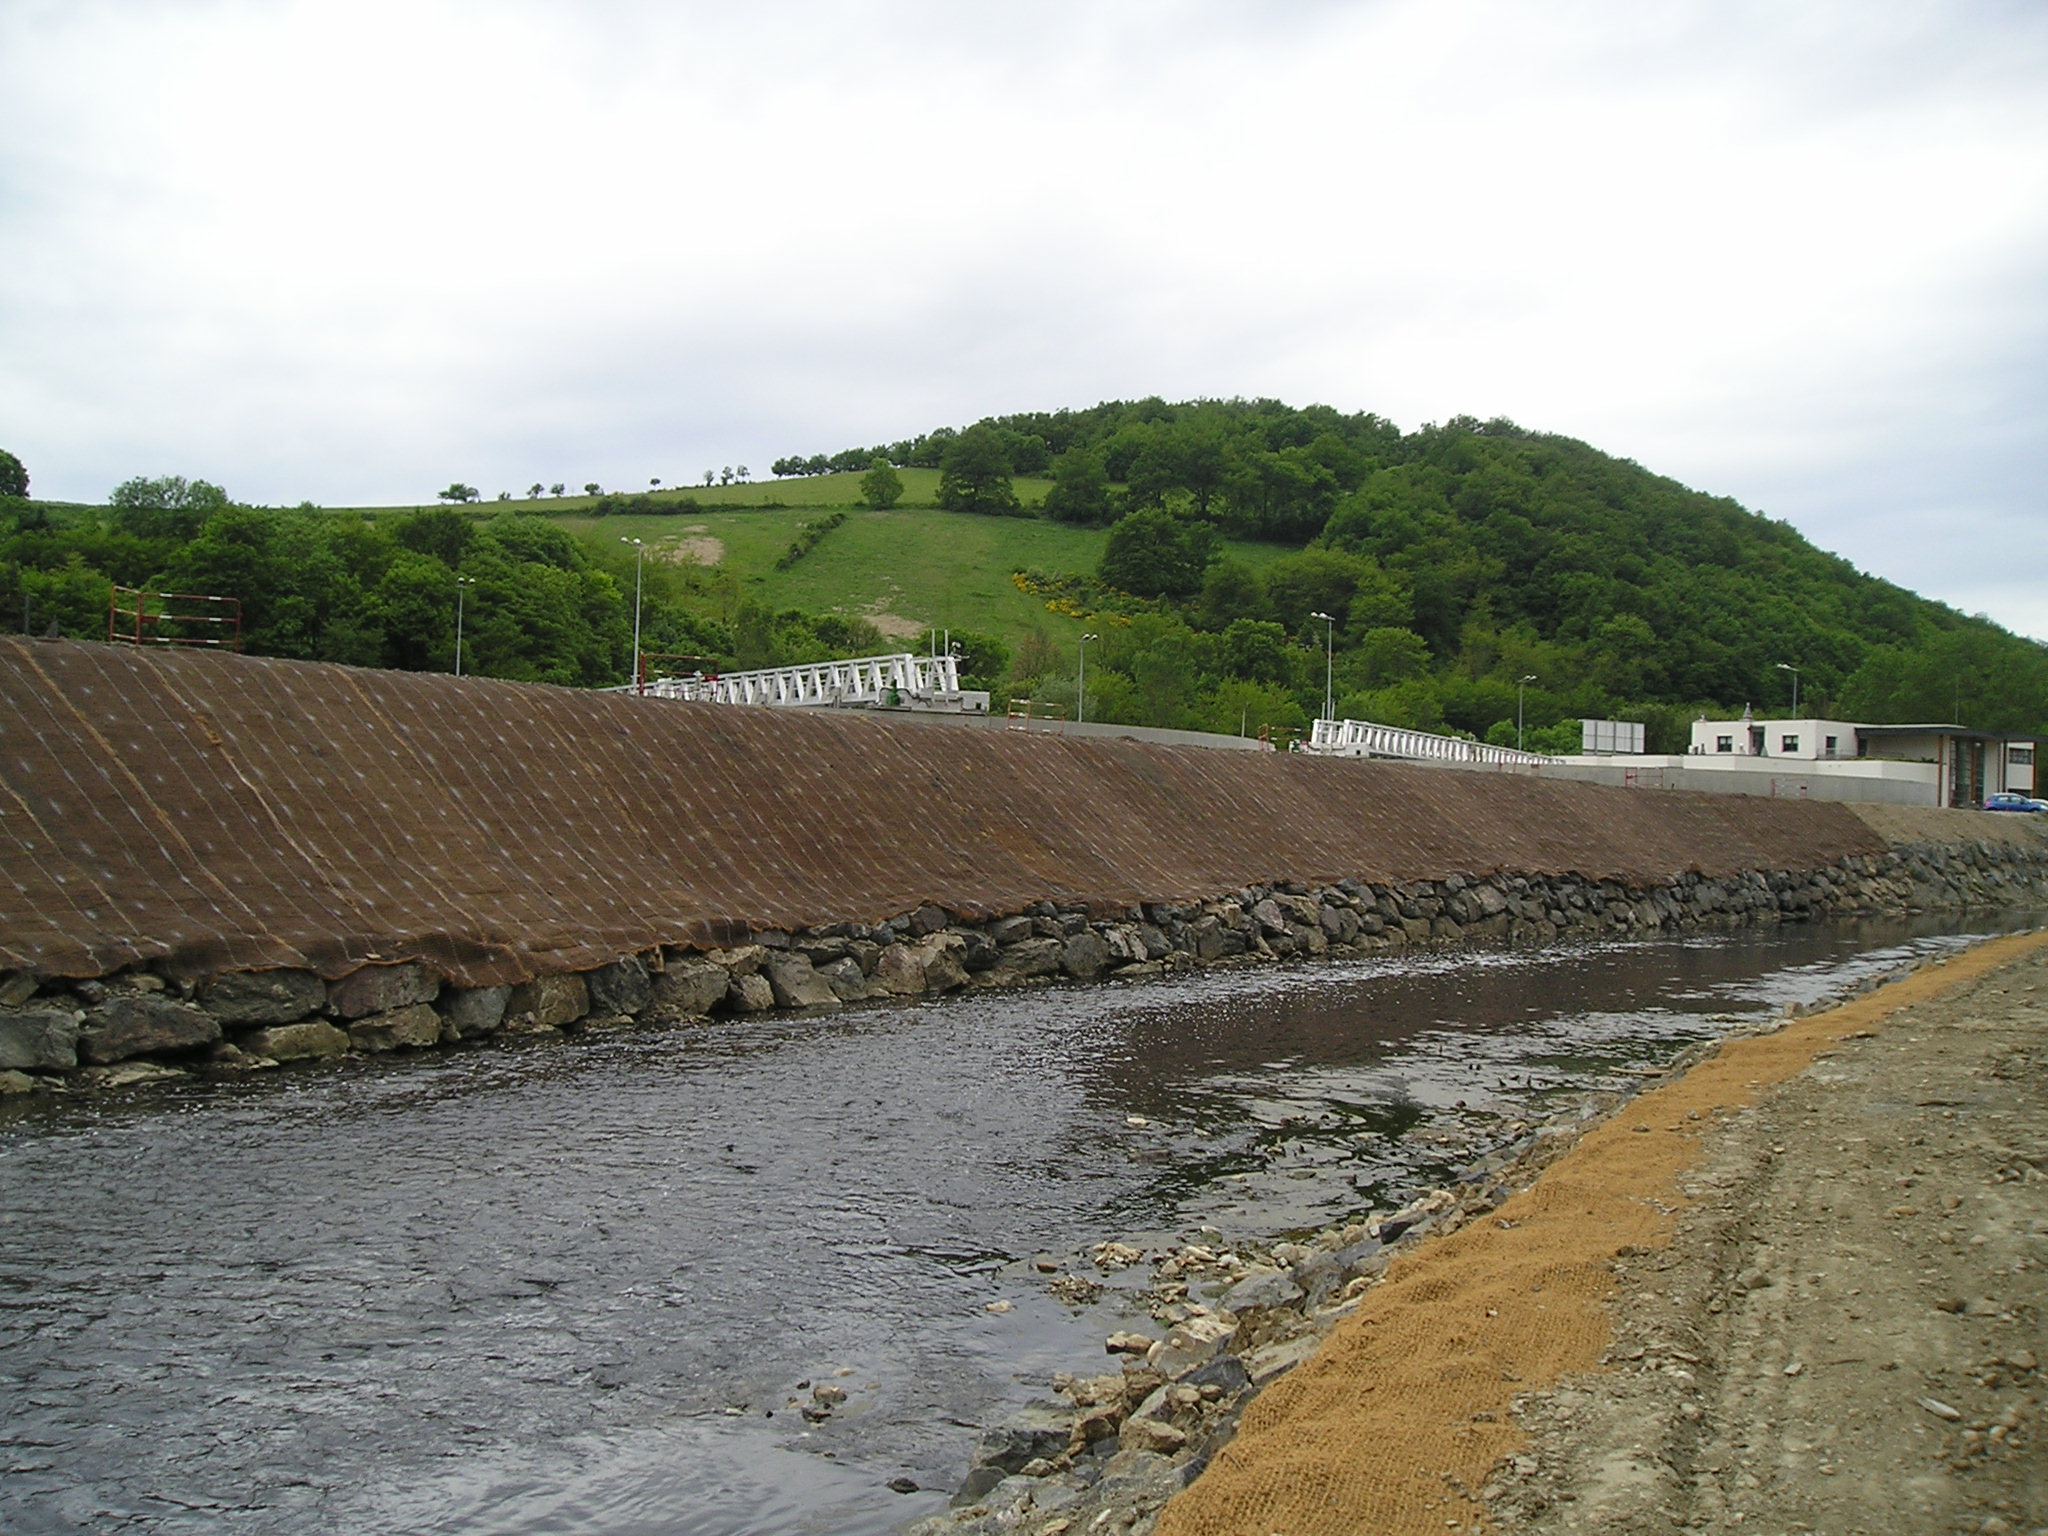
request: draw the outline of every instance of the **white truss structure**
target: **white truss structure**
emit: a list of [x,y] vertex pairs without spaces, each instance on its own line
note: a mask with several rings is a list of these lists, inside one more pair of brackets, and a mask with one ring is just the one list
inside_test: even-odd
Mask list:
[[1306,750],[1318,754],[1451,763],[1536,766],[1557,761],[1544,755],[1469,740],[1357,720],[1316,720]]
[[[926,656],[904,653],[710,675],[650,678],[638,691],[647,696],[708,702],[778,706],[910,707],[961,707],[958,656]],[[637,691],[630,685],[617,691]]]

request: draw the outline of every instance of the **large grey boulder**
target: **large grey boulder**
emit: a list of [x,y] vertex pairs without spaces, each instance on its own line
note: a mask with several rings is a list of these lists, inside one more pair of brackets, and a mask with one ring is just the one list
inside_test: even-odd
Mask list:
[[200,999],[206,1010],[224,1024],[268,1024],[293,1022],[318,1012],[327,1000],[327,983],[315,973],[306,970],[281,968],[262,971],[227,973],[208,980],[201,989]]
[[418,963],[366,966],[328,985],[328,1009],[339,1018],[351,1019],[434,1001],[440,989],[440,978]]
[[762,971],[770,984],[775,1002],[778,1007],[836,1009],[843,1004],[827,979],[816,973],[808,957],[800,951],[773,952],[763,964]]
[[585,974],[590,1013],[599,1014],[619,1014],[636,1015],[646,1009],[653,997],[652,983],[645,962],[637,955],[627,955]]
[[1053,975],[1060,971],[1064,945],[1061,940],[1034,936],[1006,946],[1001,953],[1001,966],[1021,977]]
[[923,972],[925,989],[931,992],[946,992],[966,986],[969,980],[966,958],[967,943],[960,935],[949,932],[935,932],[922,939],[913,947]]
[[816,974],[823,979],[837,997],[845,1001],[856,1001],[866,996],[868,982],[855,958],[849,956],[830,962],[816,969]]
[[88,1012],[78,1036],[78,1050],[86,1061],[101,1064],[119,1062],[138,1055],[177,1053],[210,1045],[222,1039],[219,1021],[196,1007],[154,995],[138,994],[114,997]]
[[755,974],[767,957],[768,949],[759,942],[708,951],[707,958],[720,966],[731,976],[743,976]]
[[559,1028],[579,1021],[591,1011],[589,993],[583,977],[575,973],[558,973],[539,977],[514,987],[506,1007],[507,1018],[521,1018],[540,1028]]
[[80,1024],[78,1014],[69,1010],[40,1008],[0,1013],[0,1070],[59,1070],[77,1066],[77,1046]]
[[664,1010],[689,1015],[705,1015],[726,998],[731,978],[725,969],[707,958],[688,957],[670,960],[665,970],[652,979],[652,1004]]
[[1059,960],[1059,968],[1070,976],[1080,979],[1092,979],[1100,975],[1107,966],[1109,959],[1109,948],[1101,936],[1093,931],[1085,930],[1067,939],[1061,949]]
[[1071,1436],[1074,1414],[1062,1408],[1034,1405],[1024,1408],[1006,1422],[986,1429],[978,1440],[973,1456],[974,1467],[993,1467],[1007,1474],[1016,1473],[1033,1460],[1055,1458],[1064,1454]]
[[775,1006],[774,990],[768,978],[756,971],[747,974],[730,976],[726,1001],[734,1011],[743,1013],[767,1011]]
[[456,1038],[465,1039],[489,1034],[498,1028],[503,1019],[512,990],[510,985],[462,989],[450,989],[441,995],[438,1004],[446,1030]]
[[887,995],[910,996],[921,994],[925,989],[925,970],[922,957],[912,945],[898,944],[885,948],[878,958],[873,977],[874,989]]
[[438,1044],[443,1031],[442,1017],[432,1006],[414,1003],[404,1008],[352,1022],[347,1031],[350,1042],[358,1051],[379,1052],[402,1048],[422,1048]]
[[1301,1299],[1305,1293],[1288,1272],[1267,1266],[1254,1266],[1244,1271],[1242,1276],[1220,1299],[1219,1305],[1229,1312],[1236,1313],[1257,1309],[1269,1309],[1286,1306]]

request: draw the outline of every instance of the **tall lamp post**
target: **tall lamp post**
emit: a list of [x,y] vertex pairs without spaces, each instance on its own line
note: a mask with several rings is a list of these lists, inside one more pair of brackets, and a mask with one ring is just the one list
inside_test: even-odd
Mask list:
[[1524,696],[1527,683],[1537,680],[1533,673],[1519,677],[1517,688],[1517,751],[1524,750]]
[[1315,611],[1309,616],[1315,620],[1324,622],[1326,626],[1326,681],[1324,718],[1334,720],[1333,673],[1334,619],[1330,614]]
[[1791,710],[1793,719],[1799,718],[1798,709],[1800,673],[1798,668],[1790,664],[1778,663],[1776,669],[1785,671],[1791,674],[1792,680]]
[[633,653],[633,681],[636,693],[644,692],[641,658],[642,568],[644,549],[642,539],[621,536],[621,541],[634,546],[636,563]]
[[1085,645],[1099,638],[1094,633],[1085,633],[1080,637],[1079,648],[1079,662],[1077,676],[1077,723],[1085,723]]
[[464,602],[467,587],[475,584],[475,579],[457,576],[456,581],[458,589],[458,608],[454,676],[461,677],[463,669],[463,632]]

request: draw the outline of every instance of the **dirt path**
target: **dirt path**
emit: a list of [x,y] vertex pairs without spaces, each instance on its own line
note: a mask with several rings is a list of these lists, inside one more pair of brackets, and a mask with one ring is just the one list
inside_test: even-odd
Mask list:
[[1604,1532],[2048,1533],[2048,1462],[2040,1423],[2048,1284],[2048,934],[2005,939],[1772,1035],[1739,1041],[1606,1122],[1495,1213],[1399,1262],[1317,1355],[1255,1401],[1240,1435],[1160,1517],[1160,1536],[1311,1536],[1315,1533]]

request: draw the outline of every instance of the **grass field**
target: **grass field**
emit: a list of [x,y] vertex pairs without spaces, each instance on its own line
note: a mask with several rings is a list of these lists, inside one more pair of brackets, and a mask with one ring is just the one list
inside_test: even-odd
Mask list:
[[[884,512],[849,506],[845,523],[825,534],[812,551],[785,572],[774,567],[803,522],[821,515],[821,508],[705,512],[683,516],[557,516],[563,527],[594,545],[616,570],[618,539],[643,538],[650,557],[694,562],[729,574],[736,593],[774,606],[868,618],[888,633],[906,638],[925,626],[993,633],[1014,650],[1029,631],[1038,628],[1063,650],[1072,650],[1081,623],[1019,590],[1010,577],[1015,569],[1092,574],[1101,557],[1108,531],[1076,528],[1036,518],[1001,518],[901,507]],[[1287,552],[1275,545],[1229,543],[1225,553],[1258,567]]]
[[[1033,628],[1071,655],[1082,623],[1018,589],[1010,577],[1016,569],[1092,575],[1100,560],[1108,531],[1077,528],[1039,518],[997,517],[942,512],[932,506],[939,478],[936,470],[902,469],[905,499],[887,512],[861,506],[858,474],[834,474],[719,487],[677,487],[654,493],[657,503],[695,499],[698,510],[656,515],[590,515],[595,498],[584,496],[484,502],[462,509],[479,517],[518,510],[547,516],[588,544],[601,564],[615,572],[631,569],[618,541],[641,538],[650,558],[693,564],[726,577],[729,599],[753,598],[771,606],[868,618],[893,639],[906,641],[925,626],[995,633],[1014,651]],[[847,518],[787,571],[774,568],[804,522],[842,510]],[[1222,554],[1259,568],[1289,552],[1281,546],[1224,541]],[[1051,482],[1019,478],[1014,482],[1021,502],[1040,503]],[[401,507],[325,510],[383,516],[411,512]]]

